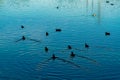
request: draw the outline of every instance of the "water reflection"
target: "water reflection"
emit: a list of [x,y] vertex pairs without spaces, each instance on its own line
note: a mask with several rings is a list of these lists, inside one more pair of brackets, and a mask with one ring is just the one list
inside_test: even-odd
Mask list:
[[77,9],[78,6],[81,1],[82,0],[56,0],[59,6],[64,7],[71,8],[69,7],[73,8],[71,7],[76,7]]
[[101,0],[98,0],[98,22],[102,21],[101,20]]
[[0,0],[0,6],[1,8],[3,3],[4,4],[3,0]]
[[30,0],[13,0],[11,1],[12,0],[8,1],[10,5],[10,6],[17,7],[26,7],[24,6],[28,7],[29,5],[28,4]]
[[[15,7],[21,7],[28,6],[28,4],[30,0],[11,0],[13,1],[9,0],[0,0],[0,5],[3,5],[4,4],[6,6],[10,5],[12,8],[12,6]],[[3,6],[1,6],[1,7],[2,7]]]
[[[98,19],[99,24],[101,21],[101,14],[102,12],[101,11],[106,7],[101,7],[103,4],[106,5],[108,4],[105,4],[106,0],[57,0],[59,6],[65,8],[72,8],[70,9],[75,8],[79,8],[79,9],[84,11],[80,12],[84,14],[83,15],[86,13],[87,13],[87,15],[91,15],[96,14],[96,15]],[[110,4],[108,5],[114,6],[114,2],[115,4],[116,2],[115,1],[119,1],[117,0],[112,1],[114,0],[110,1],[109,0]],[[120,5],[116,5],[116,3],[115,6],[119,6],[116,8],[119,8]],[[85,9],[86,11],[85,13]],[[117,2],[118,3],[120,2]]]
[[[49,8],[50,6],[50,10],[54,8],[52,8],[53,6],[56,7],[58,10],[59,8],[63,10],[67,9],[71,9],[72,12],[72,10],[75,11],[79,12],[81,15],[91,15],[96,14],[96,15],[98,18],[98,22],[102,21],[101,20],[101,14],[102,12],[101,11],[106,7],[100,7],[104,4],[105,5],[107,5],[105,0],[100,1],[102,0],[48,0],[50,1],[46,0],[39,0],[35,1],[31,0],[9,0],[3,1],[5,0],[0,0],[0,4],[2,8],[2,4],[5,4],[6,6],[10,5],[10,7],[14,8],[18,7],[16,8],[20,7],[18,8],[22,7],[20,8],[24,7],[28,7],[30,8],[34,6],[35,7],[40,9],[43,7],[39,7],[43,5],[47,7],[45,8]],[[116,3],[114,2],[117,1],[118,4],[118,1],[119,0],[113,0],[115,1],[110,1],[109,5],[112,4]],[[30,3],[32,2],[33,4]],[[117,7],[118,6],[120,5],[117,5]],[[116,6],[116,4],[114,5]]]

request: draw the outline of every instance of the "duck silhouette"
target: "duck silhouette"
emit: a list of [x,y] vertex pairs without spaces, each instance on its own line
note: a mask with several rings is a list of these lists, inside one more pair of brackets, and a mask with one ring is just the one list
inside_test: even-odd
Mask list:
[[24,40],[22,41],[26,40],[26,37],[24,36],[22,36],[22,38],[14,42],[18,42],[22,40]]
[[46,32],[46,36],[50,35],[48,34],[50,33]]
[[27,38],[24,36],[22,36],[21,39],[20,39],[14,42],[16,42],[28,40],[36,42],[42,42],[40,40],[32,39],[27,37]]
[[63,30],[59,29],[56,29],[56,32],[61,32]]
[[59,58],[55,56],[55,55],[54,53],[51,58],[54,60],[57,58]]
[[56,9],[59,9],[59,6],[57,6]]
[[52,54],[52,56],[48,59],[40,63],[39,66],[43,65],[41,64],[45,64],[45,63],[50,61],[51,60],[56,61],[54,60],[58,60],[64,62],[65,62],[74,66],[82,69],[87,70],[86,68],[74,63],[74,62],[69,61],[62,58],[58,57],[54,54]]
[[74,48],[70,45],[68,45],[66,50],[72,50],[72,49],[80,51],[84,51],[86,50],[78,49],[79,48]]
[[26,39],[25,36],[22,36],[22,40],[25,40]]
[[79,55],[76,54],[72,51],[70,55],[71,58],[77,57],[76,56],[90,61],[94,63],[97,63],[97,61],[93,59],[83,56]]
[[105,36],[110,36],[110,32],[105,32]]
[[89,48],[89,46],[86,42],[85,44],[85,48]]
[[22,24],[21,26],[22,30],[24,27]]
[[45,52],[48,52],[49,51],[48,47],[43,48],[45,49]]
[[115,4],[112,3],[109,5],[113,6]]
[[71,45],[67,45],[69,46],[67,47],[69,50],[73,48],[72,47]]
[[75,57],[75,55],[72,51],[70,55],[71,57]]

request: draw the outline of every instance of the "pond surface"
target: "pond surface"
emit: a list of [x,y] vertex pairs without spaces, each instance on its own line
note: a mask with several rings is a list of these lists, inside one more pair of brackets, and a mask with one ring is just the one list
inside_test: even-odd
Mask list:
[[[0,0],[0,80],[119,80],[120,78],[120,14],[120,0],[109,0],[107,3],[106,0]],[[70,57],[70,52],[73,52],[77,55],[74,57]],[[55,29],[61,29],[62,31],[56,33]],[[89,48],[85,48],[85,43],[89,44]],[[110,35],[105,36],[105,32],[109,32]],[[73,49],[67,49],[69,44]],[[46,46],[48,48],[48,52],[44,51]],[[51,56],[55,53],[55,59]],[[23,24],[24,28],[20,28]],[[45,35],[47,31],[49,35]]]

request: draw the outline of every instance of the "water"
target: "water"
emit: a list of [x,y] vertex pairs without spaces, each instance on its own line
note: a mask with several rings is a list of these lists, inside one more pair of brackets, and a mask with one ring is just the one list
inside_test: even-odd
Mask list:
[[[120,0],[112,0],[108,3],[106,3],[106,0],[0,0],[0,80],[119,80],[120,78],[120,68],[119,70],[120,64],[120,30],[119,26],[120,20]],[[59,60],[52,61],[52,60],[41,65],[41,61],[42,62],[50,58],[54,54],[59,57],[75,63],[84,68],[79,68],[69,63],[63,62]],[[70,51],[74,51],[75,54],[85,56],[90,58],[96,60],[98,64],[95,64],[88,60],[82,58],[76,57],[72,59],[70,57]],[[39,42],[32,41],[28,39],[24,41],[15,42],[20,39],[22,36],[41,41]],[[84,43],[88,43],[90,45],[89,49],[84,49]],[[49,49],[48,54],[43,50],[46,45]],[[71,45],[73,48],[73,50],[67,50],[67,45]],[[60,32],[55,32],[56,27],[63,30]],[[109,36],[105,36],[105,32],[109,32],[112,34]],[[24,25],[26,27],[23,29],[21,29],[20,25]],[[48,31],[49,36],[44,35]],[[111,3],[115,4],[112,7]],[[94,14],[97,16],[92,16]]]

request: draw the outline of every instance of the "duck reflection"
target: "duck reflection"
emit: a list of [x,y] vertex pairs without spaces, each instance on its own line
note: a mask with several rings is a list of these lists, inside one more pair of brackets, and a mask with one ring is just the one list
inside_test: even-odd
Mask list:
[[56,9],[59,9],[59,6],[57,6]]
[[71,45],[68,45],[68,49],[71,50],[72,49]]

